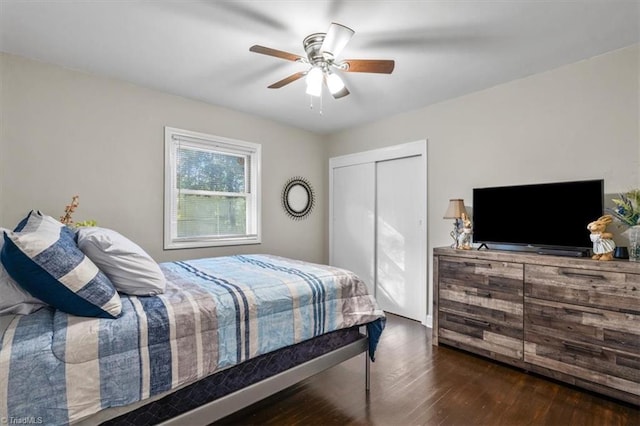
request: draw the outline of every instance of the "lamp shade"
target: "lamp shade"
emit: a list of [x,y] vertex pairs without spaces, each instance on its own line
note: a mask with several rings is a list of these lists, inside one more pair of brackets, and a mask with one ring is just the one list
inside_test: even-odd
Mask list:
[[320,97],[321,95],[324,76],[322,69],[314,66],[307,74],[306,80],[307,86],[306,93],[312,96]]
[[356,32],[350,28],[340,24],[332,23],[329,28],[326,34],[321,48],[321,52],[330,54],[334,58],[338,56],[342,50]]
[[460,219],[463,213],[467,214],[465,208],[463,199],[450,199],[448,207],[443,218],[446,219]]
[[346,88],[344,83],[340,77],[336,74],[331,72],[327,74],[326,80],[329,90],[334,98],[338,99],[345,96],[349,94],[349,92]]
[[327,85],[329,89],[329,90],[332,94],[336,94],[343,90],[345,86],[343,81],[342,80],[337,74],[333,73],[329,73],[327,76]]

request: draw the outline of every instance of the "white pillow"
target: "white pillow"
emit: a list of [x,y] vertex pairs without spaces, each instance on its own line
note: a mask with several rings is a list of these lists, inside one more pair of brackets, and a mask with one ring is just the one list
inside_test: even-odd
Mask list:
[[163,293],[166,287],[166,279],[157,263],[139,246],[117,232],[109,229],[96,227],[81,227],[77,233],[77,240],[78,246],[83,253],[92,260],[111,281],[117,290],[126,294],[145,296]]
[[[15,314],[21,314],[25,315],[33,312],[47,305],[24,290],[11,278],[2,264],[0,262],[0,315]],[[0,252],[4,243],[4,231],[10,231],[0,227]]]

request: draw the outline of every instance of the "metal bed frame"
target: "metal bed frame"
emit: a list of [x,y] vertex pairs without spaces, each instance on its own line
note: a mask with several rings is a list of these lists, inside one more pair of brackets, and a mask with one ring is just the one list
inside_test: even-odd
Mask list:
[[368,393],[370,389],[370,360],[368,354],[368,337],[363,335],[360,339],[287,370],[222,397],[161,423],[164,426],[180,426],[185,424],[194,425],[207,425],[229,415],[325,370],[365,352],[365,388]]

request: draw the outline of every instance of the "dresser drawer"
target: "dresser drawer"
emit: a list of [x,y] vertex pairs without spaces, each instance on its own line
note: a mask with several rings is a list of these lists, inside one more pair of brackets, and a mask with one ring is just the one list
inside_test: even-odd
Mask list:
[[472,259],[459,257],[445,256],[440,256],[439,261],[440,272],[443,277],[456,277],[464,279],[471,276],[480,281],[487,281],[490,277],[510,279],[516,281],[521,281],[523,277],[523,264],[519,263],[479,259]]
[[573,269],[574,268],[527,264],[524,269],[525,295],[535,298],[614,310],[624,312],[640,314],[640,274],[595,270]]
[[530,363],[629,393],[640,395],[640,316],[628,313],[617,312],[582,306],[535,299],[527,297],[525,303],[524,361]]
[[519,360],[523,359],[522,341],[523,337],[523,265],[515,263],[441,257],[439,261],[439,312],[438,337],[440,341],[485,355],[498,354]]
[[492,314],[495,320],[509,313],[522,316],[523,294],[523,264],[504,262],[480,261],[446,257],[442,257],[439,262],[439,299],[441,308],[447,307],[447,302],[456,302],[457,311],[461,313],[475,313],[490,319]]
[[501,322],[485,320],[482,316],[469,314],[461,315],[441,309],[438,334],[441,342],[446,343],[484,355],[491,356],[497,354],[518,360],[523,360],[523,333],[521,320],[519,327]]

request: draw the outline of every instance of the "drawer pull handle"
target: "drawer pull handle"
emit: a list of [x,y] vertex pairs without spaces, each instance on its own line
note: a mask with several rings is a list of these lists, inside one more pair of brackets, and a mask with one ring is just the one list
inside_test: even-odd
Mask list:
[[589,354],[594,355],[602,355],[603,352],[601,348],[594,348],[581,346],[571,342],[563,341],[562,342],[563,345],[566,349]]
[[492,264],[491,263],[487,263],[469,262],[464,262],[464,265],[468,267],[482,267],[490,269],[492,268]]
[[483,327],[489,327],[490,325],[490,323],[489,322],[477,320],[469,318],[463,318],[464,322],[470,324]]
[[599,280],[606,280],[606,278],[602,275],[595,274],[581,273],[562,271],[561,270],[561,274],[568,277],[581,278],[589,278]]
[[582,311],[577,309],[573,309],[566,307],[562,308],[566,314],[573,315],[577,315],[581,316],[587,314],[587,315],[596,316],[603,316],[605,315],[601,312],[592,312]]
[[464,290],[465,295],[482,297],[488,298],[491,298],[491,292],[487,291],[478,291]]

